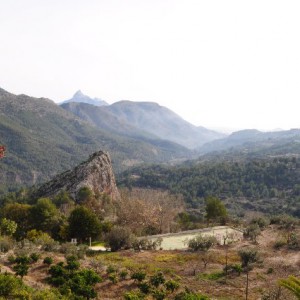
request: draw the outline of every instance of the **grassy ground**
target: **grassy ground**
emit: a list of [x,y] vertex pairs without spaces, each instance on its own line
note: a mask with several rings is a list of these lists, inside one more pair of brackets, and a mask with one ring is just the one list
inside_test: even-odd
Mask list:
[[[225,263],[226,250],[221,246],[217,246],[210,250],[206,258],[208,265],[204,266],[203,255],[186,251],[147,251],[137,252],[129,250],[112,253],[108,252],[98,253],[94,256],[81,260],[82,266],[95,269],[103,277],[104,281],[97,285],[98,299],[122,299],[125,292],[137,289],[137,283],[129,277],[138,270],[147,273],[147,278],[159,271],[163,272],[167,280],[176,280],[180,285],[179,291],[186,288],[208,295],[210,299],[227,300],[245,299],[245,289],[246,277],[244,273],[225,276],[223,270]],[[269,300],[277,298],[262,298],[262,295],[278,291],[278,279],[286,277],[291,274],[300,276],[300,252],[285,249],[275,250],[272,245],[283,234],[274,227],[268,227],[258,239],[258,244],[254,245],[248,241],[243,241],[230,246],[228,250],[228,264],[240,264],[238,251],[249,247],[256,247],[260,254],[260,260],[249,273],[249,300],[264,299]],[[28,275],[23,278],[28,285],[42,288],[47,286],[45,279],[47,275],[47,267],[41,264],[42,258],[30,268]],[[12,272],[11,267],[7,262],[7,257],[1,257],[2,271]],[[282,290],[280,299],[285,300],[295,299],[288,291]],[[64,260],[63,255],[53,254],[55,262]],[[170,294],[167,299],[174,299],[174,295]],[[122,279],[121,273],[126,274]],[[49,252],[42,255],[48,256]]]
[[[130,274],[139,270],[144,270],[147,274],[152,275],[158,271],[162,271],[168,279],[173,279],[179,282],[182,290],[186,287],[195,291],[208,295],[213,299],[226,300],[244,299],[246,278],[244,272],[241,275],[235,274],[225,277],[223,271],[225,264],[226,251],[223,246],[218,246],[209,251],[208,263],[205,269],[201,254],[184,251],[147,251],[141,252],[127,251],[123,251],[116,253],[102,253],[94,258],[100,265],[105,266],[109,265],[119,270],[127,270]],[[240,264],[240,259],[237,252],[248,247],[256,247],[260,256],[260,261],[253,269],[250,273],[249,279],[249,300],[261,299],[262,295],[277,291],[278,287],[278,279],[293,274],[300,277],[300,255],[298,251],[282,250],[274,250],[273,246],[276,240],[284,234],[275,227],[268,227],[258,239],[258,244],[254,245],[248,241],[244,241],[231,245],[228,251],[228,264]],[[100,299],[121,299],[125,291],[135,289],[136,285],[133,281],[128,278],[115,284],[105,282],[100,284],[98,288],[101,295]],[[283,290],[282,292],[282,300],[295,299],[289,293]],[[168,299],[172,299],[171,295]]]

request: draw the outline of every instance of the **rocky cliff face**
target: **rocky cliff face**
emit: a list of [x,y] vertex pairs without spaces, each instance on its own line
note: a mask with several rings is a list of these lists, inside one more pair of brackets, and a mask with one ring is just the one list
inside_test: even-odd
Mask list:
[[73,170],[67,171],[57,176],[53,179],[40,187],[35,194],[36,197],[50,197],[55,195],[64,190],[70,193],[71,197],[75,199],[78,192],[82,187],[88,187],[95,193],[107,193],[113,200],[117,200],[119,196],[112,167],[110,158],[108,154],[102,151],[100,151],[91,155],[88,160],[75,167]]

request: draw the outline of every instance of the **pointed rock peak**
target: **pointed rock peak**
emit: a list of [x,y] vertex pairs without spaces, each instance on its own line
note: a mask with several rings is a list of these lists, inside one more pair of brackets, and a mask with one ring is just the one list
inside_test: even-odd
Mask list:
[[80,189],[84,187],[88,187],[92,191],[94,195],[104,193],[110,196],[113,201],[119,199],[119,193],[116,185],[115,178],[112,168],[111,161],[108,153],[102,151],[98,151],[93,154],[84,162],[77,166],[72,170],[67,171],[55,177],[50,181],[41,186],[36,193],[36,198],[45,197],[52,197],[63,191],[67,191],[75,200]]
[[85,96],[80,89],[74,94],[73,98],[74,97],[78,97]]
[[94,98],[94,99],[87,95],[83,94],[81,90],[78,90],[71,99],[64,101],[61,103],[59,104],[71,103],[69,102],[85,103],[97,106],[101,106],[108,105],[108,103],[103,100],[98,98]]

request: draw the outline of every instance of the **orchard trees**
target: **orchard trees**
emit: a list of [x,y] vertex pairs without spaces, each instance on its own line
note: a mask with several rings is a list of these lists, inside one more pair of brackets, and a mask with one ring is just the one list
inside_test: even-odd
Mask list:
[[246,291],[245,289],[246,300],[248,299],[249,281],[249,272],[252,268],[253,264],[258,261],[258,254],[256,250],[254,249],[242,249],[244,250],[240,250],[238,254],[239,254],[242,263],[242,267],[246,273]]

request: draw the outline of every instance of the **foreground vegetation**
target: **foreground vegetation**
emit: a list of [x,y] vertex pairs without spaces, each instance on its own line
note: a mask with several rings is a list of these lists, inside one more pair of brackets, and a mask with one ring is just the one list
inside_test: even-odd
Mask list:
[[[182,199],[166,192],[150,190],[124,190],[120,201],[114,203],[104,194],[95,195],[87,188],[82,188],[78,193],[76,202],[64,191],[52,199],[44,198],[35,200],[24,190],[1,198],[0,246],[1,256],[0,296],[6,299],[129,299],[174,299],[178,300],[195,299],[258,299],[293,299],[292,292],[282,287],[294,284],[291,278],[299,278],[299,258],[300,242],[299,219],[287,215],[268,218],[258,214],[247,221],[232,220],[222,201],[215,197],[206,197],[201,219],[194,218],[186,211]],[[189,251],[159,251],[159,242],[150,242],[140,236],[203,227],[209,224],[225,224],[237,225],[244,230],[245,241],[234,243],[228,235],[219,246],[215,237],[198,236],[188,242]],[[103,243],[110,248],[111,252],[94,251],[89,249],[90,238]],[[77,238],[78,245],[70,243],[71,238]]]
[[[19,244],[1,256],[0,295],[6,299],[158,299],[245,299],[246,289],[248,285],[248,299],[295,299],[292,292],[282,286],[289,284],[289,276],[299,277],[299,263],[298,252],[289,248],[287,244],[280,247],[275,246],[279,238],[286,238],[286,232],[277,225],[272,225],[266,227],[255,243],[247,239],[242,242],[226,246],[214,244],[207,248],[197,249],[191,249],[187,251],[166,251],[152,250],[144,251],[124,250],[117,252],[92,252],[81,246],[63,245],[50,251],[40,250],[36,244],[28,243],[23,246]],[[27,266],[27,271],[21,273],[16,266],[23,265]],[[294,231],[299,234],[299,227]]]

